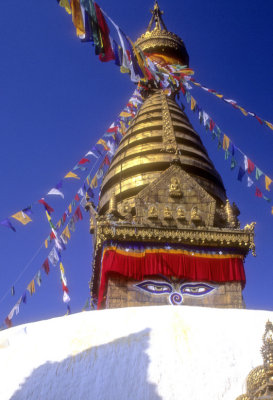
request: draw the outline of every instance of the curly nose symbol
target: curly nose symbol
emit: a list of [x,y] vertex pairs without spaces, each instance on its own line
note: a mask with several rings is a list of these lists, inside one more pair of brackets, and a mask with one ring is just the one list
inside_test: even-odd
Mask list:
[[172,293],[169,298],[169,299],[171,303],[171,304],[176,305],[181,304],[183,300],[183,298],[181,294],[177,293]]

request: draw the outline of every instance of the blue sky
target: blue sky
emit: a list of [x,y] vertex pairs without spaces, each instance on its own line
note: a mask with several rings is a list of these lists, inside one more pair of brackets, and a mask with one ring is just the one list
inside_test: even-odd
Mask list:
[[[123,108],[135,87],[127,75],[121,74],[113,62],[102,64],[95,55],[91,44],[82,44],[77,37],[70,16],[54,1],[30,1],[24,2],[5,2],[1,9],[0,22],[0,89],[1,142],[0,151],[0,173],[1,187],[0,220],[7,217],[41,198],[73,167],[96,142]],[[271,1],[245,1],[172,1],[162,0],[158,3],[164,11],[164,20],[169,30],[179,35],[185,42],[190,58],[190,65],[195,71],[195,80],[235,100],[242,106],[269,121],[273,121],[272,104],[273,82],[272,28],[273,6]],[[186,106],[186,112],[207,148],[210,156],[223,179],[230,201],[235,201],[241,211],[241,224],[257,221],[256,232],[257,257],[248,256],[245,265],[247,280],[244,296],[248,308],[273,309],[273,263],[273,217],[270,212],[270,205],[254,196],[254,190],[246,187],[246,182],[239,183],[225,160],[223,151],[218,151],[215,144],[198,122],[196,117]],[[0,300],[0,325],[37,271],[49,253],[43,247],[15,286],[15,297],[10,294],[12,284],[43,243],[50,231],[42,207],[35,206],[33,222],[24,227],[16,223],[17,233],[0,226]],[[211,95],[197,88],[191,92],[198,102],[242,151],[266,174],[273,177],[273,132],[250,117],[246,118],[238,111]],[[92,257],[92,239],[88,232],[89,222],[87,213],[83,221],[79,222],[67,249],[62,255],[70,290],[72,312],[80,311],[88,297],[88,282],[90,278]],[[59,270],[51,268],[49,276],[42,275],[42,285],[20,310],[20,314],[12,320],[16,324],[63,315],[66,311],[62,298]],[[146,30],[153,2],[141,0],[131,2],[102,0],[98,3],[133,40]],[[46,197],[54,209],[53,222],[57,222],[80,186],[78,181],[70,181],[64,186],[65,199]]]

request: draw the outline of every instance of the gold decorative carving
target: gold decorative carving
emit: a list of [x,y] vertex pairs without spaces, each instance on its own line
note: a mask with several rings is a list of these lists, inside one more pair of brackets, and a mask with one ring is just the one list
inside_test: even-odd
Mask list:
[[158,218],[158,211],[156,206],[154,205],[153,205],[149,207],[148,212],[148,218],[153,219]]
[[253,222],[250,224],[245,225],[244,230],[252,232],[254,232],[254,227],[255,229],[256,222]]
[[186,220],[185,212],[183,208],[184,207],[178,207],[177,210],[177,219],[182,220]]
[[168,103],[165,95],[162,90],[161,92],[162,110],[162,114],[163,136],[163,143],[162,150],[170,153],[174,153],[178,151],[178,149],[176,141],[176,137],[174,131],[171,114],[169,108]]
[[173,218],[172,213],[169,207],[167,205],[164,209],[164,219],[169,220]]
[[198,208],[195,206],[194,206],[191,211],[191,221],[192,221],[196,223],[200,223],[201,221],[201,219],[198,212]]
[[178,197],[178,198],[182,196],[182,193],[180,188],[179,181],[177,177],[172,177],[170,182],[169,189],[169,195],[172,197]]
[[261,399],[268,400],[273,399],[273,324],[269,321],[267,321],[263,338],[263,343],[261,351],[263,358],[263,365],[259,366],[255,368],[248,374],[247,381],[247,393],[240,396],[235,400],[256,400]]

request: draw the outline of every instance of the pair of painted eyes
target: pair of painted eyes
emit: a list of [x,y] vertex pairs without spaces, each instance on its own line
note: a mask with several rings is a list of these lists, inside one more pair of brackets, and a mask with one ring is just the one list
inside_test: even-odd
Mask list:
[[[171,294],[174,290],[171,284],[161,282],[149,281],[145,281],[135,285],[141,289],[153,294]],[[199,296],[207,294],[216,288],[204,283],[190,284],[192,283],[186,283],[180,286],[180,293],[186,295],[186,294],[190,295]]]

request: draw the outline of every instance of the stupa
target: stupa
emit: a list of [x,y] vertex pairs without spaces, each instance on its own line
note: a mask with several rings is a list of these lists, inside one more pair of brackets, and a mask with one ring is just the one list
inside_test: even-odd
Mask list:
[[[167,94],[150,81],[143,104],[120,143],[108,171],[103,180],[97,213],[95,217],[92,206],[90,230],[94,237],[94,252],[92,276],[90,284],[91,298],[97,300],[99,308],[110,308],[167,304],[235,308],[244,308],[242,290],[245,284],[244,260],[250,249],[255,254],[254,235],[254,222],[241,229],[238,217],[240,213],[238,207],[228,199],[222,179],[216,170],[199,136],[190,123],[188,118],[176,101],[177,93]],[[135,42],[135,47],[155,61],[189,66],[189,57],[183,41],[176,35],[167,30],[162,17],[162,13],[156,1],[147,31]]]

